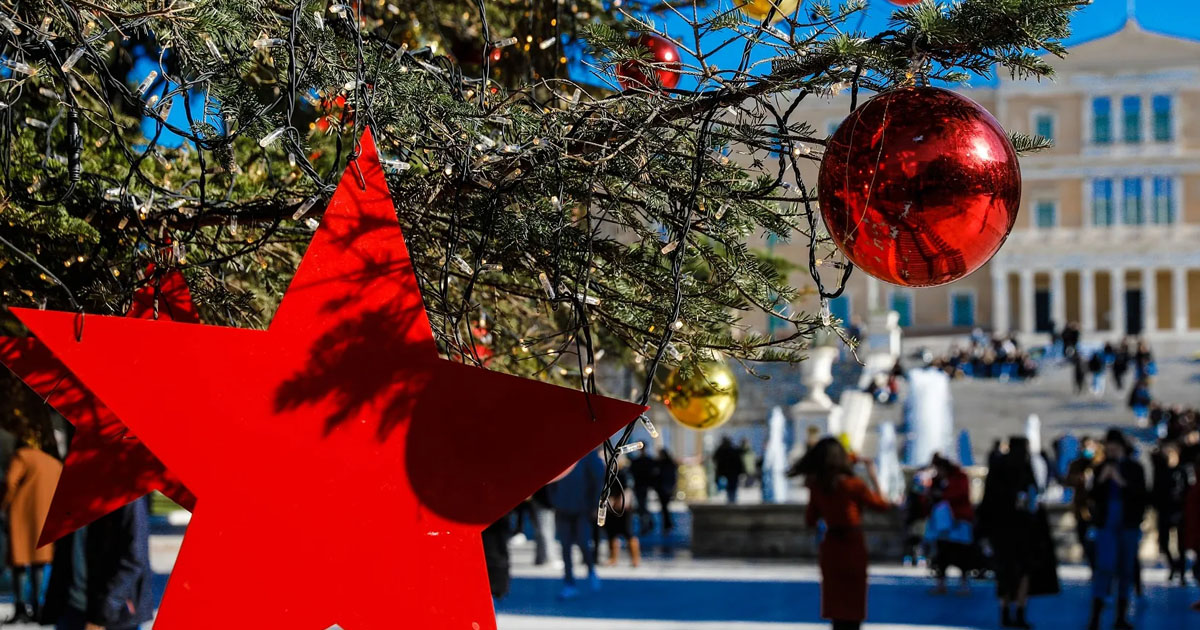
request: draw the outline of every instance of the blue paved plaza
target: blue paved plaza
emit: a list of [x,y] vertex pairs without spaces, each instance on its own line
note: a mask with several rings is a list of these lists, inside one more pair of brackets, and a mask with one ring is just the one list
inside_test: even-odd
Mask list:
[[[647,620],[719,624],[712,627],[735,628],[756,623],[781,628],[819,626],[819,587],[811,567],[772,564],[764,568],[772,575],[765,579],[755,579],[757,571],[753,565],[729,566],[684,560],[678,570],[653,565],[641,567],[654,576],[634,578],[635,570],[621,569],[618,577],[605,578],[601,592],[586,592],[574,601],[562,602],[555,599],[562,581],[540,569],[536,576],[519,569],[510,595],[498,604],[502,630],[521,630],[537,618],[546,618],[544,627],[560,627],[567,630],[586,620],[610,620],[609,628],[623,628],[625,620]],[[941,628],[967,628],[990,629],[999,627],[992,582],[978,582],[970,595],[931,595],[932,581],[916,571],[884,568],[871,579],[868,627]],[[1190,603],[1200,598],[1200,589],[1164,585],[1162,572],[1150,571],[1144,599],[1137,602],[1133,620],[1137,629],[1166,630],[1200,629],[1200,614],[1189,610]],[[1038,628],[1060,630],[1086,627],[1090,593],[1085,569],[1068,568],[1061,595],[1032,600],[1029,618]],[[1108,618],[1102,628],[1112,627]],[[646,628],[663,627],[647,623]]]

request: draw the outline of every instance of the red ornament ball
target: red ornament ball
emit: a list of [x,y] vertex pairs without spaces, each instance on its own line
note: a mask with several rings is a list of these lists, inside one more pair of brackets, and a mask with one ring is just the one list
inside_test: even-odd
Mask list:
[[923,0],[888,0],[893,4],[900,6],[912,6],[920,3]]
[[[653,34],[644,34],[630,40],[634,47],[649,49],[651,61],[633,60],[621,64],[617,69],[617,77],[622,88],[626,90],[635,89],[654,89],[660,86],[664,89],[673,89],[679,84],[682,65],[679,48],[669,39]],[[652,69],[658,84],[647,75],[646,69]]]
[[870,275],[893,284],[912,287],[935,286],[953,282],[977,270],[996,253],[1013,227],[1020,207],[1021,175],[1017,157],[1005,131],[986,109],[966,97],[941,88],[910,87],[885,92],[867,101],[850,114],[830,139],[820,169],[818,191],[821,210],[828,232],[848,259]]

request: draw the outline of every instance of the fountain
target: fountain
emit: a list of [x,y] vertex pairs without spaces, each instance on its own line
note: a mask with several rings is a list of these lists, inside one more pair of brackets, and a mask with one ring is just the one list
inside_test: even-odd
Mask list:
[[772,411],[768,420],[769,433],[764,455],[762,477],[763,499],[764,503],[786,503],[788,496],[788,482],[786,474],[789,466],[788,456],[784,441],[786,419],[781,408],[777,406]]

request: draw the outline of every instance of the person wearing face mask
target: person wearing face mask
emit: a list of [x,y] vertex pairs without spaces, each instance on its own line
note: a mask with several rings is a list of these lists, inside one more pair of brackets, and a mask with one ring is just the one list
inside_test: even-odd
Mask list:
[[1066,484],[1072,491],[1071,501],[1073,514],[1075,519],[1075,530],[1078,543],[1082,548],[1089,567],[1094,567],[1094,545],[1089,535],[1092,521],[1092,507],[1088,490],[1094,475],[1094,469],[1103,459],[1103,452],[1095,440],[1085,436],[1081,441],[1081,455],[1070,463],[1066,477]]
[[1093,603],[1089,630],[1099,630],[1100,617],[1115,582],[1117,586],[1117,608],[1114,630],[1133,630],[1128,618],[1130,598],[1137,576],[1138,547],[1141,539],[1141,527],[1148,501],[1145,472],[1141,464],[1132,457],[1132,449],[1121,430],[1113,428],[1109,431],[1105,440],[1105,461],[1098,466],[1089,493],[1094,506],[1093,530],[1095,539],[1095,560],[1092,584]]

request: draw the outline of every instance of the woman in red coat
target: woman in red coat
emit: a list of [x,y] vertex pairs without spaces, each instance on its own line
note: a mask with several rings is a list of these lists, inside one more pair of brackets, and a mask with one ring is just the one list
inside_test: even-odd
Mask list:
[[806,476],[806,484],[811,492],[805,520],[810,528],[824,522],[824,532],[819,549],[819,564],[821,572],[821,617],[831,621],[834,630],[857,630],[866,618],[867,583],[867,550],[862,525],[863,508],[879,511],[891,510],[892,505],[867,486],[863,480],[855,476],[851,468],[851,460],[845,449],[835,438],[825,438],[814,446],[797,465],[795,471]]

